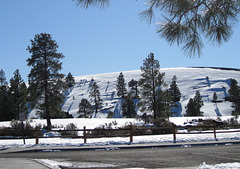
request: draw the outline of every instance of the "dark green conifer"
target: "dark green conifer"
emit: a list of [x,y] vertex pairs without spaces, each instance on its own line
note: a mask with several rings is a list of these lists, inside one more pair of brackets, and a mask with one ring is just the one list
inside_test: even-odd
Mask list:
[[122,72],[118,75],[120,76],[117,78],[117,96],[122,97],[120,98],[124,98],[127,92],[126,87],[126,85],[123,73]]
[[153,114],[153,121],[155,121],[158,119],[164,118],[165,117],[161,117],[161,113],[159,113],[160,105],[159,103],[158,105],[158,100],[162,95],[160,94],[163,89],[166,85],[163,78],[165,75],[165,73],[160,73],[160,65],[158,60],[155,60],[153,52],[152,54],[151,52],[145,60],[144,59],[143,65],[141,68],[142,73],[139,81],[139,85],[141,88],[141,99],[138,105],[141,107],[141,111],[144,112],[152,112]]
[[202,98],[199,91],[197,91],[194,98],[192,98],[194,99],[190,98],[189,102],[185,108],[186,108],[186,115],[184,116],[203,116],[203,113],[205,113],[200,110],[203,105],[204,105],[202,99]]
[[172,82],[169,89],[170,95],[172,96],[172,100],[173,102],[177,102],[180,101],[181,97],[181,93],[177,85],[177,81],[176,83],[177,79],[177,78],[174,74],[172,81]]
[[28,93],[26,85],[22,79],[20,73],[18,69],[14,72],[14,77],[10,79],[10,89],[9,87],[10,92],[11,106],[13,110],[13,115],[14,119],[19,119],[19,114],[22,113],[27,114],[27,105],[26,107],[27,101],[27,95]]
[[128,94],[125,98],[122,105],[122,113],[123,117],[130,118],[135,118],[136,116],[136,114],[135,105],[132,97],[131,94]]
[[93,107],[90,102],[86,99],[83,98],[79,104],[79,109],[78,113],[79,115],[80,113],[79,118],[91,118],[92,116],[93,111]]
[[64,58],[63,54],[57,52],[58,45],[52,38],[50,34],[43,33],[35,35],[34,40],[31,40],[31,45],[27,49],[32,56],[27,60],[28,66],[32,67],[30,72],[28,76],[29,80],[29,85],[30,97],[32,108],[37,108],[38,112],[42,117],[47,119],[47,127],[51,129],[51,118],[58,117],[65,114],[61,112],[60,105],[62,104],[64,97],[61,92],[64,90],[65,84],[63,80],[64,75],[60,73],[62,66],[62,62],[60,62],[60,59]]
[[95,110],[95,118],[97,114],[103,103],[103,102],[100,96],[100,93],[98,84],[93,80],[90,90],[89,96],[93,99],[90,100],[93,102],[93,107]]

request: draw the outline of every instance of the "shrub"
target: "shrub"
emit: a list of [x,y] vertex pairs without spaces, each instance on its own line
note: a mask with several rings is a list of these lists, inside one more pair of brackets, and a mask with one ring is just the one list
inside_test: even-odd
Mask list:
[[64,126],[64,130],[62,132],[61,130],[61,135],[66,137],[67,136],[74,137],[78,136],[78,131],[75,131],[77,128],[75,124],[71,123],[69,124],[65,127]]
[[[33,137],[35,134],[34,128],[32,127],[28,121],[24,122],[26,123],[19,122],[21,121],[12,120],[10,124],[11,128],[12,129],[16,130],[20,130],[20,132],[16,133],[12,133],[9,135],[14,136],[23,136],[23,134],[26,136]],[[22,132],[23,128],[22,124],[24,124],[24,133]],[[7,129],[5,130],[9,130],[11,129]]]
[[[103,125],[98,126],[100,127],[96,127],[93,131],[86,133],[89,135],[100,135],[107,136],[111,136],[115,134],[116,135],[115,131],[111,130],[115,128],[116,128],[117,124],[117,122],[115,121],[111,121],[113,122],[103,124]],[[114,128],[112,127],[115,126]]]
[[109,112],[107,118],[113,118],[114,114],[114,112],[110,111]]

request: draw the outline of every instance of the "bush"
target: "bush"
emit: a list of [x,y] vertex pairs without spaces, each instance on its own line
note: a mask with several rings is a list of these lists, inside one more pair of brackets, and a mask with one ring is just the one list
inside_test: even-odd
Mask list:
[[173,132],[173,130],[172,129],[174,124],[168,121],[161,121],[161,123],[157,123],[159,124],[156,126],[161,128],[162,126],[162,129],[154,129],[152,130],[152,134],[172,134]]
[[[5,127],[0,129],[4,130],[4,133],[1,133],[1,136],[22,136],[24,135],[29,137],[33,137],[35,134],[34,128],[32,127],[28,121],[24,122],[26,123],[19,122],[21,121],[12,120],[10,124],[11,127],[9,128]],[[24,124],[24,131],[23,133],[23,128],[22,124]],[[18,132],[12,131],[14,130],[19,130]]]
[[113,118],[114,114],[114,112],[110,111],[109,112],[107,118]]
[[78,131],[74,131],[78,129],[77,128],[75,124],[71,123],[69,124],[65,127],[64,126],[64,130],[62,132],[61,130],[61,135],[67,137],[65,136],[76,137],[78,136]]
[[[115,131],[111,130],[115,128],[116,128],[117,124],[117,122],[115,121],[113,121],[109,123],[105,123],[104,125],[100,125],[99,127],[94,128],[94,130],[90,132],[87,132],[87,135],[96,135],[94,136],[98,135],[109,136],[113,136],[114,134],[116,135]],[[112,127],[115,126],[114,128]]]

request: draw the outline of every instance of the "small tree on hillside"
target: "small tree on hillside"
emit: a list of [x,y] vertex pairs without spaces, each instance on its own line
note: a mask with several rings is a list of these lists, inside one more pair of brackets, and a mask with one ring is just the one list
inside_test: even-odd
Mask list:
[[184,108],[186,108],[186,112],[185,116],[197,116],[195,114],[196,106],[195,108],[195,103],[193,98],[190,98],[188,103],[186,107]]
[[181,97],[181,93],[177,85],[177,81],[176,83],[177,79],[177,78],[174,74],[172,81],[172,82],[169,89],[170,95],[172,96],[172,100],[173,102],[177,102],[180,101]]
[[192,100],[192,98],[190,98],[189,102],[185,108],[186,108],[186,115],[184,116],[203,116],[203,112],[200,110],[201,108],[204,104],[203,103],[202,98],[199,91],[197,91],[195,96]]
[[89,96],[93,99],[90,100],[93,102],[93,106],[95,110],[95,118],[97,114],[99,109],[100,109],[103,103],[101,97],[100,99],[100,94],[99,87],[95,81],[94,80],[91,86],[90,91],[90,92]]
[[92,105],[91,104],[88,100],[83,98],[79,104],[79,109],[78,113],[79,115],[80,113],[79,118],[90,118],[92,117],[93,109]]
[[123,102],[122,109],[122,113],[123,117],[130,118],[135,118],[136,116],[136,114],[135,105],[132,97],[131,94],[128,94],[125,98]]
[[124,96],[125,96],[127,92],[126,87],[126,85],[123,73],[122,72],[118,75],[120,76],[117,78],[117,86],[116,84],[117,90],[117,95],[122,98],[124,98]]
[[213,94],[213,102],[215,102],[216,104],[218,97],[216,92],[215,91]]
[[228,100],[230,100],[232,102],[232,106],[234,110],[232,111],[232,115],[235,115],[233,116],[238,117],[240,114],[240,86],[239,88],[238,83],[235,79],[231,79],[231,83],[229,91],[228,90],[229,95]]
[[66,77],[66,84],[69,86],[67,87],[71,87],[75,84],[75,80],[71,73],[69,72],[67,76]]
[[133,98],[138,98],[139,97],[138,94],[139,93],[138,86],[138,81],[137,81],[133,79],[128,83],[128,85],[130,89],[129,93],[131,94]]

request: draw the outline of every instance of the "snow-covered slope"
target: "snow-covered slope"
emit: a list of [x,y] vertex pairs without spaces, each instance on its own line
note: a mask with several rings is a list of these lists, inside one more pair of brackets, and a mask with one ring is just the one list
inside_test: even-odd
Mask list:
[[[181,116],[185,114],[185,108],[190,98],[194,98],[196,91],[200,91],[204,104],[201,110],[204,112],[204,116],[227,116],[231,115],[232,108],[231,107],[231,103],[223,100],[228,95],[228,91],[230,86],[230,79],[233,78],[237,80],[240,85],[240,71],[234,70],[228,70],[208,68],[163,68],[159,71],[166,73],[164,78],[167,84],[170,85],[172,81],[173,76],[176,75],[177,77],[177,84],[182,94],[182,97],[179,103],[178,116]],[[96,115],[96,117],[101,118],[107,117],[109,111],[114,112],[114,117],[120,117],[121,113],[121,101],[116,94],[116,82],[120,72],[111,73],[88,75],[75,77],[76,84],[70,89],[66,93],[66,98],[61,110],[71,113],[75,117],[77,117],[78,106],[82,98],[90,99],[89,94],[91,83],[91,79],[95,80],[99,86],[101,97],[104,103],[101,112]],[[131,79],[139,80],[141,72],[139,69],[135,71],[124,71],[123,74],[125,79],[126,85]],[[211,102],[213,99],[213,93],[216,92],[220,102],[216,104]],[[29,114],[29,118],[30,118],[35,116],[34,112]],[[142,112],[138,111],[139,115]]]

